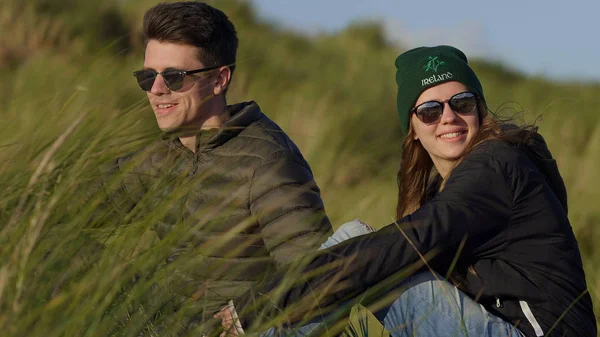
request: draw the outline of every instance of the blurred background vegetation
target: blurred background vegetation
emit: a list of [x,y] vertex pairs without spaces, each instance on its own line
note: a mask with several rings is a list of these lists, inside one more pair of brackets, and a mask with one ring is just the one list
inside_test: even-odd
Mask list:
[[[87,184],[94,179],[94,168],[104,159],[124,154],[159,136],[153,116],[131,73],[142,66],[143,46],[140,31],[143,12],[157,2],[148,0],[1,0],[0,7],[0,98],[2,102],[0,130],[0,320],[2,336],[108,336],[100,321],[119,303],[119,283],[132,275],[125,266],[161,258],[141,248],[141,237],[147,226],[129,227],[130,235],[125,235],[117,250],[108,250],[98,265],[91,267],[73,257],[72,252],[87,248],[82,224],[98,203],[85,194]],[[399,164],[402,137],[395,108],[394,58],[404,49],[389,43],[377,22],[355,22],[340,32],[309,37],[286,30],[258,18],[250,2],[230,0],[207,1],[226,12],[237,27],[240,40],[237,68],[228,97],[229,101],[256,100],[266,114],[275,120],[297,143],[312,166],[334,226],[358,218],[378,228],[393,221],[397,195],[395,175]],[[558,162],[569,193],[569,215],[583,254],[590,290],[600,313],[600,256],[597,244],[600,240],[600,180],[598,176],[600,161],[600,83],[559,82],[521,74],[503,65],[480,60],[470,60],[483,83],[490,108],[503,115],[538,124]],[[143,259],[118,262],[111,254],[131,257],[134,251],[144,251]],[[123,335],[134,335],[135,328],[123,329]]]

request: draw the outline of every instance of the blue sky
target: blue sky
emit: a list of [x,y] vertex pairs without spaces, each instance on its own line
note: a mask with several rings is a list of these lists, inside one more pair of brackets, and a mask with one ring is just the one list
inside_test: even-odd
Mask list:
[[600,81],[600,0],[497,0],[493,1],[451,0],[253,0],[260,15],[283,26],[310,33],[322,31],[333,32],[343,28],[353,20],[379,20],[384,23],[389,38],[409,48],[421,45],[452,44],[462,49],[469,55],[494,59],[526,73],[546,76],[557,79],[578,79]]

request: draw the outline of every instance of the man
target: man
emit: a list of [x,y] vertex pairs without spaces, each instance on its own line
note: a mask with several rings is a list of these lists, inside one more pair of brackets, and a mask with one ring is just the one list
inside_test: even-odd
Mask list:
[[[141,88],[145,90],[160,129],[166,133],[164,139],[137,153],[118,160],[115,167],[121,171],[133,166],[122,189],[132,204],[143,199],[149,207],[149,221],[156,219],[155,230],[162,240],[173,244],[165,266],[173,266],[157,290],[158,294],[175,302],[172,312],[177,312],[178,318],[162,321],[163,331],[169,334],[177,334],[207,322],[223,304],[248,290],[253,284],[307,251],[315,251],[331,233],[331,226],[324,210],[323,202],[309,166],[296,146],[276,124],[263,114],[255,101],[227,106],[226,94],[234,71],[238,41],[234,26],[223,12],[200,2],[179,2],[157,5],[146,12],[143,25],[146,47],[143,69],[134,73]],[[171,313],[152,309],[150,315],[156,317]],[[211,328],[201,327],[199,333],[207,333]]]

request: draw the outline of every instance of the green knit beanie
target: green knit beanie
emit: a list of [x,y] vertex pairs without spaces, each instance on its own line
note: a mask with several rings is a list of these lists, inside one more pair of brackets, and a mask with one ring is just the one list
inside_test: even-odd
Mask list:
[[395,64],[397,69],[396,80],[398,86],[397,107],[403,133],[407,133],[410,120],[410,111],[423,91],[431,87],[450,81],[456,81],[462,83],[470,90],[478,94],[485,104],[481,83],[469,65],[465,54],[456,47],[442,45],[433,47],[421,47],[410,50],[397,57]]

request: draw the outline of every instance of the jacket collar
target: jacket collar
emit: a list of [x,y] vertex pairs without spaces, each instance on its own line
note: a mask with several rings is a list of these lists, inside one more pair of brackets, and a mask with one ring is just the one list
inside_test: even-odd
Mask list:
[[[249,101],[227,106],[226,110],[229,116],[230,116],[221,127],[217,128],[202,130],[196,134],[196,154],[208,151],[220,146],[236,136],[249,125],[262,117],[262,112],[258,104],[253,101]],[[167,139],[178,147],[184,147],[179,140],[179,132],[169,132],[164,134],[163,139]]]

